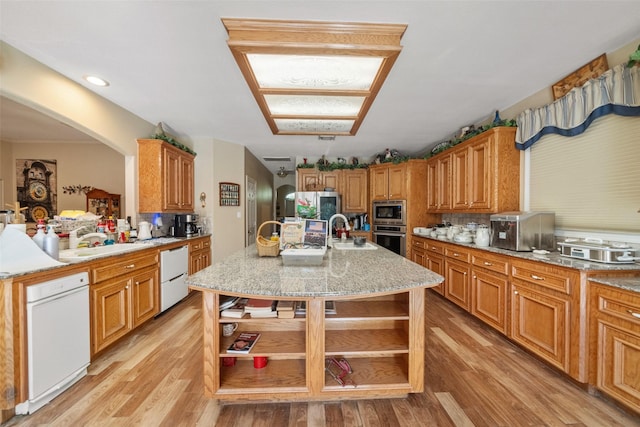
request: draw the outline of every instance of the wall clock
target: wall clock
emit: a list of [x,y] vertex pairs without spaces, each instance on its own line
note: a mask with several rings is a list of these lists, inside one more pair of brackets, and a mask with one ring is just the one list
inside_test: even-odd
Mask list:
[[48,189],[43,183],[35,181],[37,182],[31,182],[29,186],[29,196],[34,200],[39,201],[43,201],[47,199]]

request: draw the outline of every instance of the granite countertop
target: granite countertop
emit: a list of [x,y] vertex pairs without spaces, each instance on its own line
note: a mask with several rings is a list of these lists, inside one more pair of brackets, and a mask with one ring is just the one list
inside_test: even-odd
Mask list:
[[596,262],[592,262],[563,256],[558,252],[551,252],[547,254],[536,254],[532,252],[522,252],[503,249],[492,247],[481,247],[471,243],[461,243],[447,240],[443,240],[419,234],[412,234],[415,236],[438,242],[462,246],[494,253],[532,261],[538,261],[544,263],[565,267],[572,268],[583,271],[620,271],[639,270],[640,275],[640,264],[635,262],[630,263],[610,264]]
[[627,290],[640,293],[640,272],[639,275],[635,277],[614,277],[598,276],[590,277],[589,280],[594,282]]
[[276,297],[330,297],[334,298],[371,295],[407,290],[416,287],[433,287],[444,281],[443,277],[399,255],[380,247],[376,250],[352,250],[328,249],[321,266],[284,266],[282,257],[259,257],[255,244],[234,253],[220,262],[206,268],[188,278],[187,283],[194,289],[209,289],[233,295],[246,295]]
[[209,234],[189,237],[160,237],[142,241],[138,241],[131,243],[123,243],[117,245],[126,245],[128,249],[124,252],[112,253],[107,253],[87,259],[77,259],[69,261],[60,261],[57,265],[45,264],[40,266],[33,264],[28,271],[11,272],[0,271],[0,280],[7,279],[59,268],[65,267],[71,265],[78,265],[100,259],[119,256],[155,247],[168,246],[177,246],[186,244],[190,241],[198,238],[210,236]]

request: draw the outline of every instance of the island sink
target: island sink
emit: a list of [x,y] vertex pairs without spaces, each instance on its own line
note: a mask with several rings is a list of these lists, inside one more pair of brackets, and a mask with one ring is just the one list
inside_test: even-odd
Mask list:
[[363,245],[357,246],[352,241],[344,242],[338,242],[340,241],[331,243],[334,249],[349,250],[375,250],[379,248],[371,243],[367,242]]
[[131,244],[115,244],[113,245],[109,245],[71,249],[61,250],[59,253],[59,259],[62,261],[70,261],[87,260],[97,258],[103,256],[116,254],[139,249],[142,247]]

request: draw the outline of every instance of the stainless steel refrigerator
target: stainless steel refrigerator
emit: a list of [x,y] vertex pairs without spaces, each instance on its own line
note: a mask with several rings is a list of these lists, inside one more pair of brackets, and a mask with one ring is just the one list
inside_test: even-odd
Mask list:
[[313,218],[325,220],[329,220],[331,216],[337,213],[341,213],[341,203],[340,194],[336,192],[297,192],[295,199],[295,216],[302,218]]

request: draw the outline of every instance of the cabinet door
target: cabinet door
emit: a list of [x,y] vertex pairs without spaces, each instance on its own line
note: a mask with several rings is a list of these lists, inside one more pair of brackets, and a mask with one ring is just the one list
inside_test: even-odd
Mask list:
[[342,182],[342,211],[346,213],[362,213],[368,211],[367,206],[368,191],[367,184],[367,171],[363,169],[359,170],[348,170],[344,171]]
[[[445,277],[445,263],[444,256],[431,252],[427,252],[427,263],[426,267],[430,270],[444,277]],[[441,295],[444,295],[446,279],[445,281],[432,289],[437,292]]]
[[451,156],[445,156],[437,160],[437,183],[438,211],[445,211],[452,209],[451,195],[452,193],[452,179]]
[[427,261],[427,254],[425,250],[421,248],[414,246],[412,247],[411,260],[414,262],[424,267],[427,267],[428,262]]
[[132,281],[132,306],[133,326],[134,328],[141,324],[155,315],[159,312],[159,292],[158,273],[156,269],[145,272],[133,276]]
[[567,296],[556,296],[556,293],[535,289],[526,285],[522,282],[516,281],[511,287],[511,338],[521,344],[553,365],[566,372],[568,371],[569,361],[569,318],[570,304]]
[[464,210],[469,208],[468,202],[469,198],[468,194],[469,190],[469,177],[471,173],[469,169],[469,158],[468,151],[467,148],[453,152],[451,156],[453,164],[453,176],[452,180],[453,184],[452,189],[453,205],[453,209]]
[[194,211],[194,178],[193,161],[192,159],[181,156],[180,161],[180,174],[181,178],[180,197],[180,209],[187,211]]
[[92,345],[93,353],[96,353],[126,334],[132,329],[132,322],[130,314],[130,281],[128,278],[111,280],[99,285],[91,285],[91,303],[93,308],[92,319],[93,324]]
[[182,193],[180,172],[181,168],[181,158],[179,154],[173,150],[165,148],[163,150],[164,166],[165,164],[164,175],[164,209],[171,210],[181,210],[181,191]]
[[371,201],[380,200],[387,200],[389,191],[388,184],[388,178],[389,172],[388,168],[384,167],[379,167],[377,168],[372,168],[370,171],[370,187]]
[[341,180],[342,174],[340,170],[333,171],[321,172],[320,179],[320,183],[326,188],[333,188],[333,191],[339,191],[341,188]]
[[491,209],[491,198],[490,189],[493,188],[492,177],[490,173],[491,157],[490,142],[486,138],[484,141],[473,144],[469,149],[469,154],[470,158],[469,165],[469,180],[468,207],[472,209]]
[[[598,342],[598,350],[597,387],[616,399],[637,410],[640,410],[640,375],[638,371],[640,364],[640,333],[633,334],[622,328],[616,327],[615,322],[599,320],[597,324]],[[638,330],[636,325],[629,330]]]
[[471,300],[471,313],[475,316],[504,334],[507,334],[506,309],[506,301],[508,286],[508,276],[499,275],[478,269],[473,269],[472,274],[471,287],[472,291]]
[[388,200],[401,200],[407,198],[407,187],[406,168],[406,164],[402,164],[400,165],[394,165],[389,167],[388,172]]
[[427,205],[427,210],[432,211],[436,211],[438,208],[438,182],[437,178],[438,170],[438,160],[432,160],[427,165],[427,187],[426,191]]
[[468,311],[470,310],[470,283],[469,285],[470,269],[468,264],[456,261],[446,258],[445,263],[446,272],[445,277],[445,297],[456,304]]
[[319,184],[319,175],[318,171],[314,168],[302,168],[297,170],[297,191],[308,191],[312,188],[315,188],[316,184]]

